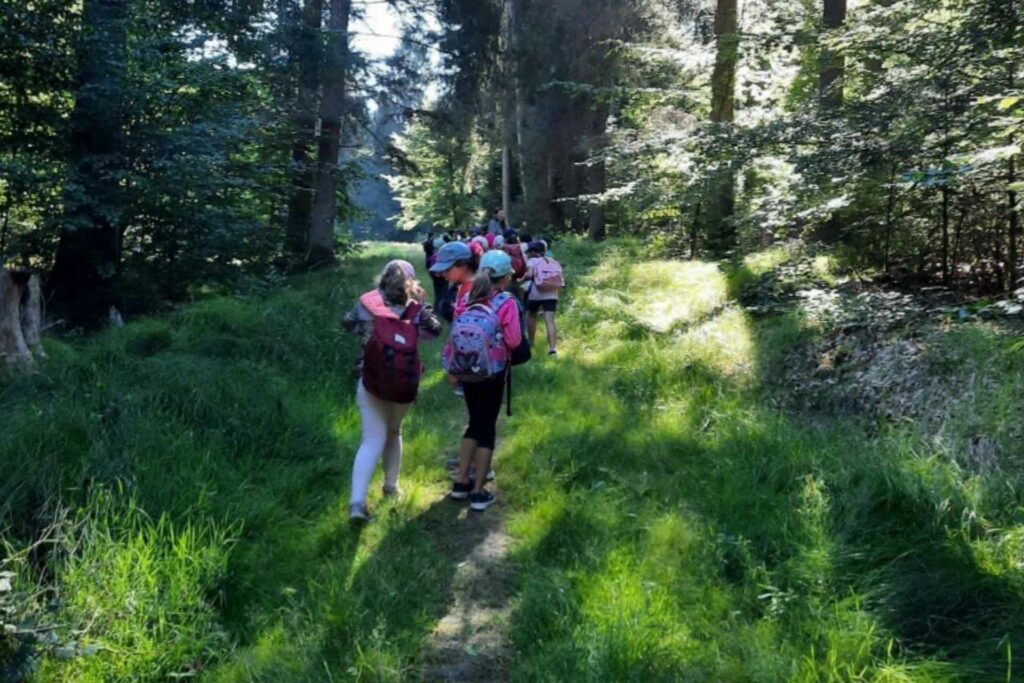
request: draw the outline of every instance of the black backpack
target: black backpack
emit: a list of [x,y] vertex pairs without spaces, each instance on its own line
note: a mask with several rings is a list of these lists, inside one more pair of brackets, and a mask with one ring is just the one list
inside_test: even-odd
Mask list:
[[523,365],[529,362],[532,358],[532,348],[528,336],[525,318],[525,310],[523,305],[518,298],[510,294],[509,296],[516,302],[522,335],[520,345],[515,348],[512,352],[510,360],[509,367],[506,372],[507,404],[507,416],[512,417],[512,367]]

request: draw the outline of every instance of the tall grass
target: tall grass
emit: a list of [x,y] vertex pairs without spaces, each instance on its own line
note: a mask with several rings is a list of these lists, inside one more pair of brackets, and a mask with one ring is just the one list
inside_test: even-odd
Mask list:
[[[1013,681],[1012,652],[1024,650],[1024,533],[1017,458],[1007,457],[997,474],[965,470],[954,439],[936,439],[911,423],[870,431],[851,421],[813,422],[779,412],[761,376],[811,333],[792,317],[752,319],[734,301],[736,271],[702,263],[646,262],[640,245],[624,242],[599,247],[570,241],[557,245],[572,285],[559,319],[565,341],[558,360],[539,359],[516,373],[514,417],[505,421],[497,460],[501,504],[486,514],[506,514],[514,539],[515,587],[508,631],[514,655],[508,676],[521,681]],[[52,585],[63,652],[42,646],[37,681],[128,681],[191,678],[214,681],[416,680],[432,628],[450,606],[456,569],[488,531],[442,497],[448,483],[441,463],[454,449],[464,411],[439,374],[431,347],[423,394],[407,423],[401,501],[372,500],[378,519],[361,532],[348,527],[345,512],[351,458],[360,438],[350,370],[358,349],[340,330],[340,316],[388,257],[414,253],[389,244],[372,248],[339,272],[299,279],[271,295],[217,299],[80,342],[47,341],[50,357],[35,375],[0,383],[0,497],[5,541],[24,548],[57,518],[65,520],[52,551],[15,562],[20,575]],[[982,361],[1005,369],[1003,382],[978,389],[970,415],[946,428],[966,437],[984,430],[1011,456],[1019,449],[1016,408],[1024,396],[1020,357],[1009,340],[977,326],[951,336],[956,362],[937,352],[935,372],[959,373]],[[785,256],[771,252],[744,264],[751,272],[774,268]]]

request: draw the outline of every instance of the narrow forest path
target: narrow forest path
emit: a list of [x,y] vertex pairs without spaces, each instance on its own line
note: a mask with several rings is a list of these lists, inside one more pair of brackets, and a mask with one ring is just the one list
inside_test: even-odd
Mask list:
[[431,633],[425,649],[423,680],[440,682],[451,681],[507,681],[511,650],[508,638],[508,626],[511,619],[516,577],[514,564],[509,555],[513,539],[507,532],[505,516],[500,509],[491,508],[493,513],[483,517],[469,512],[464,523],[483,527],[487,531],[476,544],[465,553],[466,559],[459,563],[454,579],[451,607]]

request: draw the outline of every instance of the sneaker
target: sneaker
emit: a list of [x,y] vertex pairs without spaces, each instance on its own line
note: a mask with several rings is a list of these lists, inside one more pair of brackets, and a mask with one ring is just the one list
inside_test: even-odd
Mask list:
[[465,395],[463,387],[460,383],[459,385],[457,385],[453,391],[454,394],[459,397],[464,397]]
[[548,351],[548,356],[552,358],[558,357],[557,356],[557,350],[552,349]]
[[349,506],[349,520],[351,523],[362,524],[369,522],[371,520],[371,516],[365,504],[363,503],[354,503]]
[[474,483],[472,479],[467,483],[463,484],[455,481],[449,496],[452,500],[463,501],[470,498]]
[[401,497],[402,493],[401,488],[397,486],[393,487],[389,487],[385,485],[382,488],[382,494],[384,498],[397,498]]
[[489,508],[496,500],[494,494],[489,491],[485,490],[479,493],[474,493],[469,496],[470,500],[470,508],[474,511],[482,512]]

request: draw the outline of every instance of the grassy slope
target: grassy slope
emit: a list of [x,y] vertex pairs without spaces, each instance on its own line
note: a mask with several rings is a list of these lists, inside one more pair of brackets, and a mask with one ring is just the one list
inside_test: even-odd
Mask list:
[[[729,303],[737,285],[713,265],[664,262],[637,268],[630,244],[598,250],[583,244],[564,247],[574,284],[572,309],[561,318],[568,340],[559,363],[537,362],[517,375],[516,417],[506,423],[499,457],[503,508],[516,538],[515,557],[521,568],[510,629],[517,680],[1007,680],[1011,653],[1024,646],[1019,495],[1012,486],[962,472],[907,427],[870,439],[852,423],[812,430],[767,408],[758,379],[804,331],[793,318],[756,322]],[[339,332],[337,318],[383,260],[382,246],[339,275],[320,275],[263,299],[212,301],[170,318],[136,324],[74,347],[51,342],[52,359],[36,378],[0,386],[0,409],[13,427],[0,435],[0,492],[23,535],[37,522],[22,515],[56,490],[81,513],[65,526],[79,549],[58,565],[66,618],[92,625],[83,641],[102,644],[101,653],[69,662],[46,661],[39,680],[150,680],[202,668],[204,681],[401,680],[414,677],[425,640],[450,600],[451,581],[474,529],[459,519],[462,509],[440,499],[446,482],[439,462],[458,434],[462,408],[433,369],[407,428],[406,497],[360,535],[347,528],[344,512],[350,459],[359,437],[348,369],[357,350]],[[1020,374],[1020,364],[1000,340],[972,332],[970,351]],[[991,405],[978,405],[980,423],[993,419],[1008,403],[1003,391]]]

